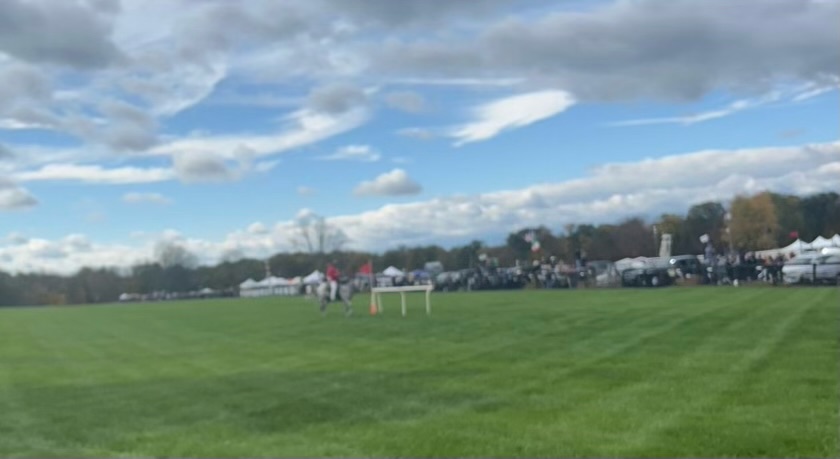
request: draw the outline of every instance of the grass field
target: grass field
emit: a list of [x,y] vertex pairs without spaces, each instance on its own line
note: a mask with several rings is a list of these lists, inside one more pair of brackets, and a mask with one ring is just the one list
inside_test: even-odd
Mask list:
[[0,310],[0,456],[194,456],[213,457],[298,456],[527,457],[550,456],[840,457],[840,296],[837,289],[687,288],[660,290],[543,291],[433,295],[432,317],[423,315],[420,296],[410,298],[408,317],[399,316],[398,297],[385,297],[385,315],[370,318],[365,297],[357,297],[355,317],[345,319],[336,305],[325,319],[304,299],[224,300],[186,303]]

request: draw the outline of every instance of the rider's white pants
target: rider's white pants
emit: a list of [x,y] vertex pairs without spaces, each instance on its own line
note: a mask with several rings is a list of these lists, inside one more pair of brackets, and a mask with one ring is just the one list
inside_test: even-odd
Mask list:
[[337,281],[331,280],[330,282],[329,280],[330,292],[330,299],[331,301],[335,301],[337,292],[338,285]]

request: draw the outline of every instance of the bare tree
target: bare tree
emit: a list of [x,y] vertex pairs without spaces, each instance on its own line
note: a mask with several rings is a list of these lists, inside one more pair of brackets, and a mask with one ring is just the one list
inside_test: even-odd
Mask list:
[[298,250],[309,253],[318,254],[322,254],[340,250],[346,245],[349,240],[345,233],[342,230],[327,222],[325,218],[313,213],[308,213],[295,220],[296,227],[291,242]]
[[155,258],[162,267],[166,268],[176,266],[180,266],[184,268],[194,268],[197,264],[197,257],[182,245],[175,242],[167,241],[159,241],[155,246],[154,250]]

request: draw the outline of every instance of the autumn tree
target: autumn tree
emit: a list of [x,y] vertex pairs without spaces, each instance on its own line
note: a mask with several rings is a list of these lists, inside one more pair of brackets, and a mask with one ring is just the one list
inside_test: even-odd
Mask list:
[[748,250],[762,250],[775,248],[779,229],[776,210],[773,199],[769,193],[762,193],[751,197],[739,196],[734,199],[731,206],[730,238],[735,249]]

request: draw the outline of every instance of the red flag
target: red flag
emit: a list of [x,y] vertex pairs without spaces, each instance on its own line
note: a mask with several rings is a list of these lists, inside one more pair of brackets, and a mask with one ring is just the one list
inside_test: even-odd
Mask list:
[[792,231],[789,235],[790,238],[793,239],[797,239],[799,238],[799,234],[798,231]]
[[359,268],[358,273],[368,275],[372,274],[372,262],[369,262]]

